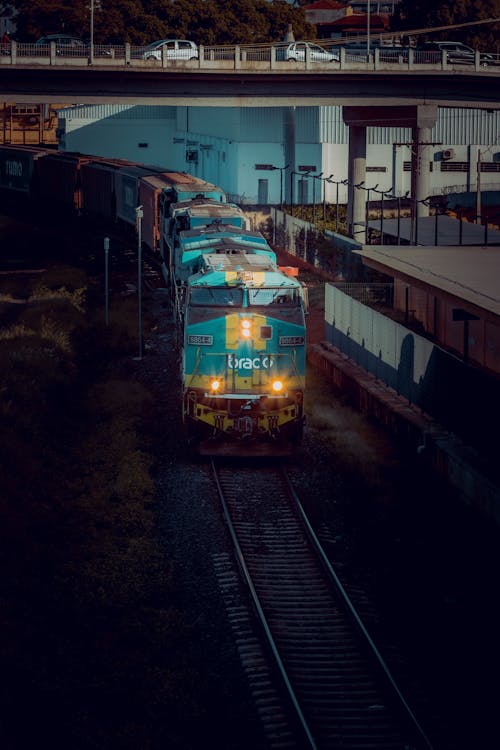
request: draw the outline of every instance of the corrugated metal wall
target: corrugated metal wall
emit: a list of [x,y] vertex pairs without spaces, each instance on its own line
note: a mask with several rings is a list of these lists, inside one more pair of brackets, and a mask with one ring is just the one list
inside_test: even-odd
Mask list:
[[[475,109],[447,108],[438,108],[438,115],[436,124],[431,131],[432,139],[437,142],[456,145],[483,144],[498,144],[500,133],[500,112]],[[319,138],[321,142],[348,144],[348,129],[343,120],[341,106],[319,107]],[[408,142],[411,138],[411,129],[407,128],[369,127],[367,131],[367,140],[369,144],[391,144],[395,142]]]
[[320,113],[318,107],[299,107],[295,109],[295,115],[296,143],[313,143],[315,144],[320,142]]
[[189,107],[186,131],[189,133],[195,133],[224,138],[230,140],[242,140],[241,131],[241,108],[225,108]]
[[500,136],[500,112],[474,109],[467,110],[456,108],[439,108],[437,123],[431,132],[433,140],[455,145],[484,144],[497,144]]
[[[60,110],[60,117],[95,121],[107,118],[131,120],[177,120],[178,129],[220,138],[245,142],[282,142],[284,108],[229,108],[183,107],[101,104],[91,105],[81,105]],[[500,112],[475,109],[438,108],[438,120],[431,132],[433,140],[449,145],[497,144],[500,134]],[[317,143],[348,144],[348,129],[343,120],[341,106],[324,107],[294,107],[295,117],[296,141],[302,143]],[[368,144],[391,144],[395,142],[408,142],[411,138],[410,128],[370,127],[367,132]]]
[[98,121],[109,118],[116,120],[174,120],[177,115],[177,107],[169,106],[155,106],[109,104],[98,104],[80,105],[59,110],[59,117],[64,118]]
[[[293,197],[295,202],[310,203],[314,200],[345,203],[347,190],[340,182],[347,178],[348,130],[343,121],[341,107],[212,108],[200,107],[136,106],[102,104],[81,106],[60,110],[61,149],[121,157],[142,163],[166,164],[171,168],[188,171],[223,186],[230,194],[242,196],[242,202],[254,202],[266,194],[268,203],[290,202],[292,197],[291,172],[280,173],[256,172],[256,165],[269,164],[279,168],[289,164],[291,170],[303,172],[314,166],[316,174],[333,175],[336,183],[294,178]],[[485,161],[494,162],[500,122],[500,113],[472,110],[438,109],[438,122],[431,132],[433,141],[444,144],[435,149],[454,147],[457,167],[453,172],[442,170],[439,163],[433,171],[430,193],[448,192],[463,193],[474,189],[478,147],[485,153]],[[394,144],[408,143],[413,138],[410,129],[377,127],[367,129],[367,155],[371,181],[367,184],[400,196],[410,189],[411,173],[404,168],[410,157],[408,147],[397,148]],[[483,178],[482,190],[495,190],[500,174],[490,170],[487,183]],[[235,162],[235,148],[239,146],[239,161]]]
[[187,130],[192,133],[196,133],[231,140],[239,140],[240,142],[281,143],[283,135],[283,116],[284,108],[236,108],[232,107],[220,108],[193,107],[189,109]]

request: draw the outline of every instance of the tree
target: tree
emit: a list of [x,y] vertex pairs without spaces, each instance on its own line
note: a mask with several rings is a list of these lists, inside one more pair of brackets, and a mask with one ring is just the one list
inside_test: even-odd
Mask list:
[[15,11],[17,31],[16,38],[23,41],[34,41],[42,35],[62,31],[79,36],[83,28],[88,28],[89,23],[86,19],[86,12],[83,1],[75,3],[70,0],[12,0],[12,5]]
[[14,13],[13,4],[11,0],[0,0],[0,17],[6,21],[5,28],[10,31],[13,29],[14,25],[12,22],[9,24],[12,18]]
[[[292,24],[296,38],[314,38],[314,27],[306,23],[303,10],[283,0],[276,0],[272,3],[265,0],[94,0],[94,39],[97,44],[120,44],[127,42],[138,45],[169,37],[188,38],[200,44],[238,44],[276,42],[283,39],[288,24]],[[62,31],[86,38],[90,35],[90,0],[10,0],[17,13],[18,41],[34,41],[41,36]]]
[[498,41],[498,33],[500,29],[500,23],[479,25],[470,25],[432,33],[431,29],[442,26],[452,26],[456,24],[466,24],[488,18],[500,18],[500,0],[455,0],[451,3],[444,0],[402,0],[400,9],[401,13],[400,25],[401,29],[426,28],[430,30],[424,35],[428,40],[441,39],[447,39],[461,41],[481,49],[494,49]]

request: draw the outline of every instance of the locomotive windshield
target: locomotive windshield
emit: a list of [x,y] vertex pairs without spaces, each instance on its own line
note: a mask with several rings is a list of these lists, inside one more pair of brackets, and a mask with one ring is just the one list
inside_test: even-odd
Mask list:
[[249,300],[249,305],[254,306],[284,306],[295,307],[300,306],[301,302],[301,296],[300,289],[296,287],[280,287],[278,288],[254,288],[248,290]]
[[243,289],[235,287],[203,287],[192,287],[190,291],[190,304],[194,306],[228,306],[241,307],[243,302]]

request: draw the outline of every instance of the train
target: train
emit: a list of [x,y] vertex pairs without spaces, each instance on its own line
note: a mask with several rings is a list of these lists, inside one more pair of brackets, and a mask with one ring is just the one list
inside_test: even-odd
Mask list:
[[243,209],[231,202],[222,188],[190,174],[161,167],[77,153],[61,152],[41,147],[0,145],[0,193],[13,199],[20,196],[43,207],[48,202],[60,210],[137,231],[138,216],[141,223],[141,244],[158,258],[173,307],[179,356],[181,389],[180,400],[186,442],[193,454],[209,456],[282,456],[292,454],[301,441],[305,419],[304,408],[305,391],[307,287],[299,280],[296,268],[279,266],[275,253],[261,232],[252,230]]

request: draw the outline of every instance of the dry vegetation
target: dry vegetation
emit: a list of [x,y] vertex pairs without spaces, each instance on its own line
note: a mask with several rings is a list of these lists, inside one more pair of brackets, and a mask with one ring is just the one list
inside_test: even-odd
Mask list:
[[154,530],[155,489],[152,477],[156,437],[152,432],[153,395],[142,384],[118,376],[112,365],[124,357],[131,361],[136,348],[136,305],[125,297],[112,302],[109,329],[103,325],[103,302],[96,300],[93,280],[80,268],[60,266],[47,272],[0,275],[0,309],[3,325],[0,332],[0,472],[2,477],[0,543],[0,616],[2,680],[0,739],[4,750],[32,747],[42,737],[51,748],[112,748],[189,747],[202,719],[192,686],[200,679],[189,660],[190,628],[172,602],[176,590],[171,566]]

